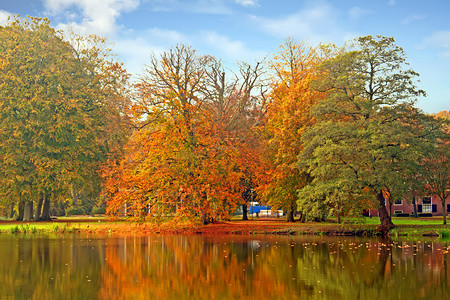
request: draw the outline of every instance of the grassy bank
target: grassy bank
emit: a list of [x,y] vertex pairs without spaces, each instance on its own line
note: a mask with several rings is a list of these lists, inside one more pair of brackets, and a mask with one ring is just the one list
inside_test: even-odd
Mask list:
[[[378,234],[377,229],[380,223],[378,218],[347,219],[341,224],[336,224],[332,218],[327,222],[313,223],[287,223],[282,219],[267,219],[263,218],[246,221],[236,220],[225,222],[219,222],[204,226],[192,223],[183,223],[171,221],[160,223],[132,223],[124,220],[110,221],[104,217],[69,217],[65,218],[59,218],[50,222],[24,222],[2,221],[0,225],[0,233],[21,234],[70,233],[79,233],[105,235],[139,235],[162,234],[196,234],[219,235],[229,234],[244,235],[255,234],[326,235],[343,235],[374,236]],[[403,236],[423,236],[450,237],[450,228],[443,226],[441,218],[424,218],[420,219],[410,218],[392,218],[397,227],[390,231],[389,235],[394,237]]]
[[[59,233],[82,232],[86,231],[87,229],[96,225],[100,224],[104,226],[108,226],[107,223],[110,224],[107,218],[103,217],[68,217],[64,218],[60,218],[47,222],[21,222],[5,220],[0,221],[0,233],[22,233],[26,234],[31,233]],[[124,220],[122,223],[125,224]]]

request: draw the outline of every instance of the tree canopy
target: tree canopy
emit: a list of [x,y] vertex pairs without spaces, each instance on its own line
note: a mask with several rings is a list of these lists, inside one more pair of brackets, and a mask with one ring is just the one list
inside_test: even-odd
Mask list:
[[96,176],[95,171],[100,162],[106,158],[108,145],[105,133],[109,124],[105,117],[112,106],[112,98],[116,97],[114,86],[127,75],[118,71],[122,67],[118,64],[107,63],[99,48],[85,46],[92,42],[99,46],[103,41],[94,37],[79,40],[81,46],[77,48],[51,27],[48,20],[36,18],[23,19],[15,18],[6,26],[0,28],[0,129],[0,138],[1,176],[3,192],[18,200],[20,206],[24,201],[31,201],[43,194],[44,209],[42,218],[49,219],[49,195],[58,193],[77,181],[82,181]]
[[394,193],[401,189],[411,162],[415,162],[421,159],[418,144],[421,134],[414,125],[418,121],[420,113],[414,106],[415,98],[426,93],[416,87],[415,80],[418,74],[407,67],[405,55],[402,49],[396,45],[393,38],[367,36],[356,39],[352,49],[324,62],[320,68],[326,74],[316,81],[315,86],[318,90],[327,91],[326,99],[315,106],[312,113],[319,121],[306,132],[303,138],[305,146],[298,164],[314,178],[311,185],[300,191],[300,204],[333,199],[338,200],[344,197],[350,201],[346,204],[353,205],[358,202],[351,202],[351,197],[373,199],[378,209],[382,225],[389,227],[393,225],[385,207],[385,193]]
[[258,65],[254,68],[245,64],[235,81],[227,82],[220,62],[210,56],[197,55],[196,51],[184,45],[179,45],[158,57],[152,56],[150,62],[136,87],[139,94],[138,101],[135,106],[137,128],[126,147],[126,155],[114,166],[105,170],[106,186],[111,199],[108,206],[110,213],[119,213],[125,204],[131,216],[141,219],[153,216],[163,216],[174,213],[177,217],[201,220],[206,223],[219,218],[226,219],[244,200],[242,195],[246,187],[245,180],[251,172],[246,169],[254,167],[251,157],[252,149],[251,127],[259,119],[262,97],[255,96],[252,90],[258,87],[257,83],[260,72]]
[[294,214],[297,210],[297,191],[308,183],[308,174],[299,169],[296,164],[298,156],[303,148],[302,135],[307,129],[315,123],[315,118],[309,114],[311,107],[323,98],[323,93],[311,90],[310,84],[317,76],[315,69],[323,59],[320,54],[320,49],[311,47],[305,43],[298,43],[289,38],[280,48],[279,52],[271,62],[271,68],[274,75],[270,97],[265,128],[266,161],[268,166],[266,184],[261,187],[262,193],[271,205],[282,208],[286,213],[287,221],[294,222]]

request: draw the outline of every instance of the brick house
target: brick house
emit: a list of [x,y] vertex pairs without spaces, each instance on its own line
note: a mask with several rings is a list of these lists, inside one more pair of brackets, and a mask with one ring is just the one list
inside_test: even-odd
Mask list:
[[[417,213],[430,213],[434,216],[443,216],[442,207],[440,198],[436,196],[425,196],[423,197],[417,197],[416,199]],[[400,201],[396,201],[390,206],[386,200],[386,207],[389,212],[389,207],[391,207],[391,214],[389,214],[393,216],[398,213],[414,214],[414,208],[412,202],[409,200],[404,199]],[[446,207],[447,215],[450,215],[450,204],[449,198],[447,198]],[[378,210],[370,210],[370,216],[378,216]]]

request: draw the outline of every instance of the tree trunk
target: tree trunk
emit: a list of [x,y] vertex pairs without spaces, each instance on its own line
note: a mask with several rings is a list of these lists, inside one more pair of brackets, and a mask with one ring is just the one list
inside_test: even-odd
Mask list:
[[76,208],[78,207],[78,195],[77,191],[72,184],[71,188],[72,202],[73,207]]
[[19,201],[18,208],[18,214],[17,221],[21,221],[23,220],[24,212],[24,206],[25,206],[24,202],[20,199]]
[[10,213],[9,217],[10,219],[14,217],[14,203],[13,201],[10,205]]
[[299,213],[299,220],[301,223],[305,223],[306,221],[306,214],[301,211]]
[[243,214],[242,220],[248,220],[248,209],[247,204],[243,204],[242,206]]
[[392,217],[392,200],[393,199],[389,198],[389,203],[388,201],[389,205],[389,217]]
[[340,224],[341,222],[341,218],[340,213],[341,215],[340,210],[340,203],[338,200],[337,205],[337,223]]
[[414,195],[412,198],[413,210],[414,208],[413,214],[415,218],[418,218],[417,209],[416,201],[416,197]]
[[33,202],[31,201],[26,201],[25,203],[24,210],[23,221],[31,221],[31,220],[33,217]]
[[447,214],[445,204],[446,200],[445,202],[445,197],[443,201],[442,199],[442,203],[443,219],[443,225],[446,225],[447,223]]
[[288,209],[286,215],[286,221],[289,222],[295,222],[294,217],[294,206],[291,204]]
[[40,220],[41,216],[43,200],[43,196],[44,197],[42,193],[41,192],[37,206],[35,218],[35,220]]
[[395,227],[391,220],[391,218],[388,214],[387,209],[386,211],[385,199],[381,190],[376,195],[376,199],[378,200],[378,204],[379,206],[378,211],[380,219],[381,227],[383,227],[387,230],[391,229]]
[[203,225],[207,225],[213,222],[212,218],[205,213],[203,213],[202,216],[202,221]]
[[50,213],[50,194],[45,193],[44,196],[43,202],[43,206],[41,218],[40,220],[45,221],[49,221],[51,220]]

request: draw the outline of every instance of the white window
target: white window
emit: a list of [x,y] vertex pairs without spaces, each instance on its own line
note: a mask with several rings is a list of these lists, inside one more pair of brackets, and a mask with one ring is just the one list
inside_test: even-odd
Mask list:
[[430,204],[423,204],[422,208],[422,212],[425,213],[431,213],[432,211],[432,205]]

